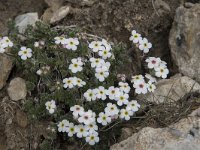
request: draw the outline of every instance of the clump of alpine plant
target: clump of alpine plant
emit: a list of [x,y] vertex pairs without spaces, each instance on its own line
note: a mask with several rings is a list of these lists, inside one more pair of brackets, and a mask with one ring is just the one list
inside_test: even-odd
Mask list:
[[[159,78],[159,77],[165,79],[169,73],[169,71],[167,67],[167,63],[164,61],[163,61],[158,57],[147,57],[145,61],[147,64],[147,68],[150,69],[151,73],[151,74],[146,73],[145,75],[139,74],[141,75],[136,75],[132,76],[132,78],[131,82],[133,83],[133,87],[135,88],[135,93],[140,94],[145,94],[149,92],[154,92],[156,88],[156,87],[155,83],[157,82],[156,77]],[[138,33],[134,30],[133,29],[131,37],[128,39],[131,41],[145,54],[147,54],[150,50],[152,48],[152,44],[146,39],[148,38],[144,38]]]
[[[27,33],[25,41],[19,43],[17,40],[13,42],[7,37],[0,38],[0,53],[6,53],[10,48],[12,56],[16,56],[17,64],[25,70],[24,73],[29,84],[31,91],[35,97],[28,102],[27,106],[29,106],[27,110],[32,118],[44,119],[48,116],[57,127],[58,135],[67,135],[68,138],[75,137],[71,139],[83,139],[88,145],[94,145],[100,142],[103,129],[112,127],[112,123],[127,121],[134,117],[140,108],[140,104],[134,99],[130,93],[134,92],[138,94],[144,94],[155,91],[158,78],[167,78],[169,71],[166,63],[159,58],[153,57],[147,57],[145,61],[150,73],[141,74],[132,76],[130,83],[124,74],[118,74],[116,70],[120,70],[118,64],[122,63],[124,58],[120,57],[123,51],[111,44],[107,40],[94,36],[88,37],[83,34],[69,31],[67,32],[57,32],[45,26],[36,24],[36,29],[32,29]],[[152,47],[151,43],[134,30],[130,39],[143,53],[147,54]],[[41,27],[44,31],[40,30]]]

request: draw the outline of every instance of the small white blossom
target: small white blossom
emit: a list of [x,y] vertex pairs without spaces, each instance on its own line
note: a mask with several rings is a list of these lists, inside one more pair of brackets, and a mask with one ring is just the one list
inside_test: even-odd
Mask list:
[[91,89],[88,89],[84,94],[84,96],[87,102],[88,101],[92,101],[96,100],[96,91]]
[[70,111],[74,112],[73,113],[73,115],[75,118],[79,118],[77,117],[81,115],[84,113],[84,108],[79,105],[73,105],[75,106],[70,107]]
[[75,131],[78,138],[86,137],[89,133],[87,132],[86,128],[82,125],[78,125],[76,126],[75,127]]
[[111,122],[111,118],[112,117],[108,116],[108,114],[101,112],[100,114],[99,112],[99,117],[97,118],[97,122],[103,125],[104,126]]
[[98,99],[105,100],[107,98],[106,95],[107,91],[103,86],[99,86],[98,89],[95,89],[96,96]]
[[117,98],[116,99],[118,105],[121,106],[125,104],[128,104],[128,101],[129,95],[125,93],[121,92],[119,97]]
[[4,38],[0,39],[0,44],[3,45],[1,46],[5,48],[9,47],[13,47],[13,42],[7,37],[2,37]]
[[77,46],[79,45],[79,42],[77,38],[69,38],[67,39],[66,40],[66,45],[65,43],[64,47],[70,50],[74,50],[73,51],[77,50]]
[[143,38],[141,38],[141,34],[137,33],[134,29],[132,32],[131,38],[130,36],[129,40],[136,44],[140,42],[139,41]]
[[63,45],[67,43],[67,39],[65,37],[61,36],[57,37],[54,38],[56,44],[62,44]]
[[75,77],[73,79],[73,84],[79,86],[77,87],[82,87],[87,84],[86,83],[86,82],[79,78]]
[[73,88],[75,86],[73,81],[73,77],[71,77],[63,79],[63,80],[64,86],[63,84],[64,88]]
[[37,47],[35,48],[39,47],[40,43],[39,45],[39,42],[34,42],[34,47]]
[[112,86],[108,88],[110,89],[107,90],[107,95],[108,95],[110,100],[113,100],[119,97],[121,93],[120,94],[120,89],[118,88],[114,88],[116,87]]
[[83,124],[88,125],[95,122],[95,115],[96,117],[95,113],[90,110],[86,111],[88,112],[83,112],[79,118],[78,117],[78,121],[81,123],[85,123]]
[[131,82],[135,84],[142,82],[144,82],[144,76],[140,75],[134,75],[136,76],[132,76],[132,78]]
[[155,74],[157,77],[161,77],[165,79],[166,78],[167,78],[168,73],[169,75],[169,70],[164,66],[158,66],[160,67],[156,67],[155,70]]
[[71,73],[76,73],[82,71],[83,67],[82,68],[83,64],[83,63],[80,58],[75,58],[70,61],[73,62],[69,65],[69,69],[73,72]]
[[152,82],[148,82],[147,84],[147,88],[149,92],[154,92],[156,88],[156,87]]
[[90,57],[91,67],[93,68],[97,67],[101,67],[103,63],[104,64],[105,63],[103,59],[97,58],[92,57],[91,59]]
[[125,109],[121,109],[120,112],[120,116],[119,116],[121,119],[130,120],[130,116],[133,116],[133,112],[129,110]]
[[126,110],[129,110],[133,112],[137,112],[139,110],[140,106],[137,102],[136,100],[134,100],[130,101],[127,105]]
[[98,52],[99,56],[100,56],[104,59],[110,58],[112,54],[111,54],[110,50],[109,50],[105,48],[103,49]]
[[148,41],[146,38],[142,38],[144,39],[140,39],[139,42],[139,49],[143,51],[144,53],[148,53],[150,48],[152,48],[152,44],[149,42]]
[[98,41],[94,41],[89,44],[89,48],[91,48],[93,52],[98,52],[100,50],[104,49],[103,45],[102,47],[102,42]]
[[51,114],[53,114],[55,112],[56,106],[55,101],[53,100],[49,101],[48,100],[45,104],[46,108],[49,112]]
[[130,85],[129,87],[128,83],[124,82],[119,82],[120,90],[126,93],[129,93],[130,91]]
[[67,132],[69,137],[72,137],[76,132],[75,131],[75,127],[73,123],[69,123],[68,127],[66,128],[66,132]]
[[99,142],[99,139],[98,134],[99,133],[95,132],[90,134],[86,137],[86,142],[90,144],[88,145],[96,145],[94,144]]
[[69,127],[69,121],[65,119],[63,120],[60,122],[59,122],[57,126],[58,126],[58,131],[61,132],[66,132],[68,127]]
[[107,115],[112,116],[118,115],[119,111],[119,110],[116,105],[111,103],[107,103],[107,106],[104,110]]
[[147,86],[145,82],[139,82],[133,85],[134,89],[135,87],[135,92],[138,94],[142,94],[140,93],[145,94],[147,93]]
[[106,78],[109,76],[108,68],[105,66],[100,67],[96,68],[96,70],[95,77],[101,82],[103,82],[105,79]]
[[90,133],[93,133],[97,131],[98,129],[98,125],[97,127],[96,123],[91,123],[87,125],[85,125],[86,130]]
[[27,58],[31,58],[32,56],[32,50],[30,48],[22,47],[21,46],[20,52],[19,50],[18,54],[21,58],[22,60],[26,60]]
[[145,60],[148,64],[148,68],[150,69],[158,67],[161,62],[161,59],[159,58],[153,57],[149,57],[149,58]]

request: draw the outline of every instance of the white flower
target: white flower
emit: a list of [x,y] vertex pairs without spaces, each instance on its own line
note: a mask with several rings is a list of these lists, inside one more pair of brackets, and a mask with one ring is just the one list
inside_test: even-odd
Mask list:
[[116,105],[111,103],[107,103],[107,106],[104,110],[107,115],[112,116],[118,115],[119,111],[119,110]]
[[31,58],[32,56],[32,50],[30,48],[22,47],[21,46],[20,52],[19,50],[18,54],[21,58],[22,60],[26,60],[27,58]]
[[95,77],[101,82],[103,82],[105,79],[106,78],[109,76],[108,68],[105,66],[100,67],[96,68],[96,70]]
[[70,61],[73,62],[69,65],[69,69],[73,72],[71,73],[76,73],[82,71],[83,67],[82,68],[83,64],[83,63],[80,58],[75,58]]
[[97,58],[92,57],[91,59],[90,57],[91,67],[93,68],[97,67],[101,67],[103,63],[104,65],[105,61],[103,59]]
[[133,116],[133,111],[132,111],[125,109],[121,109],[120,112],[120,116],[119,116],[121,119],[130,120],[130,116]]
[[39,42],[34,42],[34,47],[39,47],[40,43],[39,45]]
[[86,82],[79,78],[75,77],[73,77],[73,84],[79,86],[77,87],[82,87],[87,84],[86,83]]
[[42,68],[41,66],[41,70],[40,68],[36,73],[36,74],[41,75],[45,75],[49,72],[50,68],[49,66],[43,66]]
[[63,79],[63,80],[64,86],[63,84],[64,88],[73,88],[74,86],[73,77],[69,77],[71,78],[67,78]]
[[99,99],[105,100],[107,98],[106,95],[107,91],[103,86],[99,86],[98,89],[95,89],[96,97]]
[[144,76],[140,75],[134,75],[136,76],[132,76],[132,78],[131,82],[135,84],[137,83],[144,82]]
[[145,60],[148,64],[148,68],[150,69],[158,67],[161,61],[161,59],[159,58],[153,57],[149,57],[149,58]]
[[155,74],[157,77],[161,77],[165,79],[165,77],[166,79],[169,72],[169,70],[164,66],[160,66],[156,68],[155,67],[155,72],[156,70]]
[[99,133],[95,132],[91,134],[88,134],[90,135],[86,137],[86,142],[90,144],[88,145],[96,145],[94,144],[99,142],[99,139],[98,134]]
[[110,50],[109,50],[105,48],[103,49],[98,52],[99,56],[100,56],[104,59],[110,58],[112,54],[111,54]]
[[140,39],[139,42],[139,49],[143,51],[144,53],[148,53],[150,48],[152,47],[152,44],[149,42],[148,41],[146,38],[142,38],[144,39]]
[[65,43],[64,47],[70,50],[74,50],[73,51],[77,50],[77,46],[79,45],[79,42],[77,38],[69,38],[67,39],[66,40],[66,45]]
[[57,126],[58,126],[58,131],[61,132],[66,132],[68,127],[69,127],[69,121],[64,119],[65,120],[61,120],[63,121],[59,122]]
[[128,104],[128,101],[129,95],[125,93],[121,92],[120,91],[120,96],[117,98],[116,99],[118,105],[121,106],[124,104]]
[[106,49],[110,51],[112,48],[110,44],[104,39],[102,39],[102,44]]
[[139,34],[134,30],[133,29],[131,37],[129,39],[130,41],[134,41],[132,42],[136,44],[143,38],[141,38],[141,34]]
[[91,123],[87,125],[85,125],[86,130],[90,133],[96,132],[98,129],[98,125],[97,127],[96,123]]
[[96,100],[96,91],[91,89],[88,89],[84,94],[84,96],[87,102],[88,101],[91,101],[94,100],[92,101]]
[[83,124],[88,125],[95,122],[95,115],[96,117],[95,113],[90,110],[86,111],[88,112],[83,112],[79,118],[78,117],[78,121],[81,123],[85,123]]
[[149,82],[154,83],[158,82],[157,81],[155,77],[151,76],[151,75],[146,73],[145,76],[149,81]]
[[66,132],[67,132],[69,137],[72,137],[75,133],[75,127],[73,123],[69,123],[68,127],[66,128]]
[[98,51],[103,49],[105,47],[103,47],[101,42],[99,41],[94,41],[89,44],[89,48],[91,48],[93,52],[98,52]]
[[152,82],[148,82],[147,84],[147,88],[149,92],[154,92],[156,88],[156,87]]
[[111,118],[112,117],[108,116],[108,114],[101,112],[100,114],[99,112],[99,117],[97,118],[97,122],[103,125],[104,126],[111,122]]
[[3,47],[3,44],[2,46],[0,42],[0,53],[4,53],[5,51],[5,47]]
[[136,100],[134,100],[130,101],[127,105],[126,110],[129,110],[133,112],[137,112],[139,110],[140,106],[137,102]]
[[0,42],[2,46],[2,47],[6,48],[9,47],[13,47],[13,42],[7,37],[3,37],[0,41]]
[[82,125],[78,125],[75,127],[75,131],[78,138],[86,137],[89,133],[87,132],[86,128]]
[[78,116],[84,113],[84,108],[79,105],[75,105],[71,107],[70,106],[70,111],[74,112],[73,113],[73,116],[76,118],[78,118]]
[[137,83],[136,83],[132,86],[135,88],[135,92],[138,94],[142,94],[140,93],[145,94],[147,93],[147,86],[145,82],[139,82]]
[[126,93],[129,93],[130,91],[130,85],[129,87],[128,83],[124,82],[119,82],[120,90]]
[[120,96],[120,89],[118,88],[114,88],[116,87],[112,86],[108,88],[110,89],[107,90],[107,94],[109,97],[109,99],[113,100]]
[[56,108],[55,101],[53,100],[49,101],[48,100],[45,104],[46,108],[49,112],[51,114],[53,114],[54,113]]
[[55,37],[54,39],[56,44],[63,44],[61,45],[67,44],[67,39],[65,37],[59,36],[61,37]]

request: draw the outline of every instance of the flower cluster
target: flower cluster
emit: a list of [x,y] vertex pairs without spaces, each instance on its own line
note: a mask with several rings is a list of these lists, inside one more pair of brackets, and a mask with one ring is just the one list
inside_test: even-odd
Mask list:
[[40,68],[36,73],[36,74],[41,76],[44,75],[48,74],[50,70],[50,66],[44,66]]
[[55,39],[55,43],[58,44],[62,44],[64,48],[66,48],[70,50],[75,51],[77,50],[77,46],[79,45],[79,42],[77,38],[66,38],[62,36],[58,37],[53,38]]
[[139,47],[139,49],[145,53],[148,53],[151,48],[152,48],[152,44],[149,42],[148,41],[146,38],[142,38],[141,36],[142,35],[138,33],[134,30],[133,29],[131,37],[128,39],[131,41]]
[[63,85],[64,83],[63,87],[66,88],[71,88],[69,89],[76,87],[74,86],[82,87],[87,84],[86,83],[86,82],[79,78],[75,77],[70,77],[68,78],[64,78],[63,81]]
[[6,50],[6,48],[13,47],[13,42],[7,37],[3,37],[1,38],[0,39],[0,53],[4,53]]

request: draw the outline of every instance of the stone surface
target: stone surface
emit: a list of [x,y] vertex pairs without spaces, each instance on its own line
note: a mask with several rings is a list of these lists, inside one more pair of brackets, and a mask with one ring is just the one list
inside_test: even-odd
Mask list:
[[176,75],[175,76],[169,79],[164,79],[159,81],[156,86],[158,88],[153,92],[155,93],[149,93],[145,95],[140,95],[136,98],[146,100],[150,102],[158,103],[162,103],[166,101],[169,102],[177,101],[187,94],[193,92],[200,92],[200,86],[197,82],[186,76]]
[[159,128],[155,129],[150,127],[143,128],[142,130],[137,133],[133,134],[132,136],[125,140],[112,146],[109,150],[199,150],[200,144],[200,117],[198,116],[190,116],[166,128]]
[[70,11],[70,7],[68,6],[64,6],[60,8],[56,11],[54,13],[51,19],[50,18],[50,23],[54,23],[59,21],[66,17],[68,15]]
[[8,89],[7,89],[9,97],[11,98],[11,100],[17,101],[23,99],[25,99],[27,92],[26,84],[24,79],[17,77],[19,78],[14,78],[10,83]]
[[25,128],[28,124],[28,121],[26,113],[22,112],[24,111],[18,110],[16,112],[16,118],[17,124],[21,127]]
[[170,32],[169,43],[170,43],[171,53],[173,60],[178,67],[180,72],[192,78],[194,78],[200,81],[200,24],[200,4],[194,4],[196,5],[189,7],[191,8],[185,8],[182,6],[177,9],[172,28]]
[[81,6],[91,6],[98,0],[64,0],[73,4],[75,4]]
[[38,13],[25,13],[27,14],[23,14],[16,17],[15,20],[16,25],[18,28],[20,33],[24,33],[28,25],[33,25],[34,27],[35,22],[38,21]]
[[6,83],[6,82],[11,71],[13,65],[12,60],[9,56],[2,54],[0,54],[0,91]]
[[45,0],[45,1],[52,10],[53,11],[55,11],[61,7],[64,1],[65,0]]

